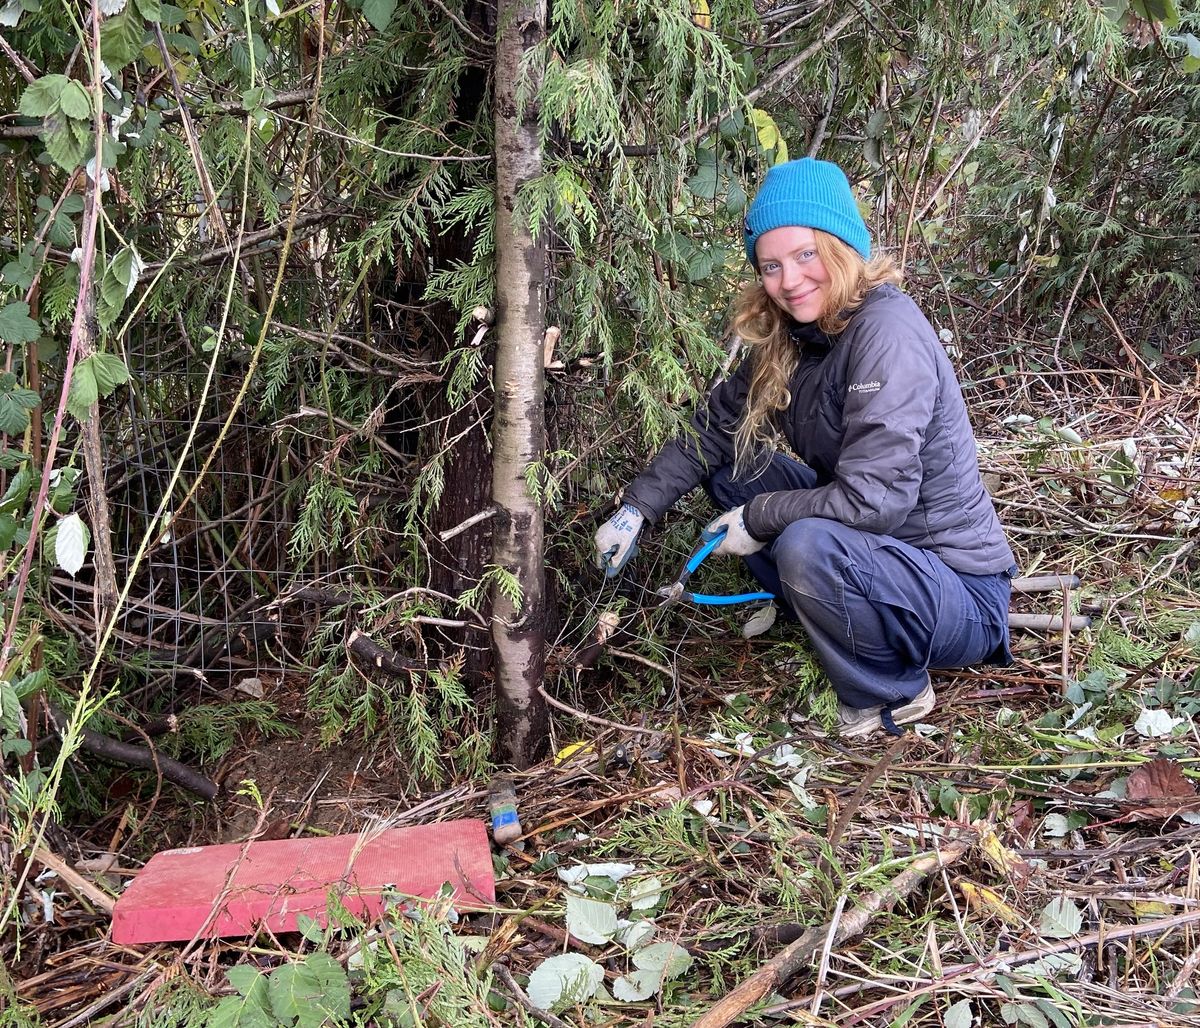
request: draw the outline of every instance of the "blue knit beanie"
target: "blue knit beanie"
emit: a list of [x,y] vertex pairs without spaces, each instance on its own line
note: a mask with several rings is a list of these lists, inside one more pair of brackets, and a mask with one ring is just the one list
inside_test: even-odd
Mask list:
[[758,238],[766,232],[779,227],[796,226],[822,230],[835,236],[853,248],[866,260],[870,259],[871,249],[870,236],[851,191],[847,177],[836,164],[811,158],[804,158],[772,166],[750,206],[744,226],[746,256],[753,267],[759,267],[754,249]]

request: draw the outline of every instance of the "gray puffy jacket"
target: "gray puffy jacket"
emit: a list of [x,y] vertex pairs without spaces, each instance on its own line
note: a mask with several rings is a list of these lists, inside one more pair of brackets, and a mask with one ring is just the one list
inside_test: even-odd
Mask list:
[[[791,402],[774,420],[795,453],[818,474],[816,488],[762,493],[745,506],[745,526],[754,537],[768,541],[794,521],[815,516],[836,520],[850,527],[889,536],[936,553],[949,567],[972,575],[1009,571],[1015,562],[980,476],[975,442],[956,375],[931,325],[906,294],[890,284],[873,288],[842,334],[831,338],[809,326],[797,326],[794,334],[802,354],[789,383]],[[625,491],[624,498],[653,522],[686,493],[733,460],[733,435],[744,410],[752,362],[746,359],[733,376],[716,386],[692,420],[695,437],[680,437],[665,446],[648,467]]]

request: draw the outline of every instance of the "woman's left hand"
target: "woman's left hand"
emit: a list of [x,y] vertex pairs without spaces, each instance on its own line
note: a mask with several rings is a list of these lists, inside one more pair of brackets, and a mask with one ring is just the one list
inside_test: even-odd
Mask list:
[[713,550],[713,554],[720,556],[724,555],[747,556],[756,552],[766,546],[765,542],[755,539],[746,530],[743,516],[744,506],[739,506],[715,519],[706,526],[702,533],[702,540],[708,541],[724,533],[724,537],[719,545]]

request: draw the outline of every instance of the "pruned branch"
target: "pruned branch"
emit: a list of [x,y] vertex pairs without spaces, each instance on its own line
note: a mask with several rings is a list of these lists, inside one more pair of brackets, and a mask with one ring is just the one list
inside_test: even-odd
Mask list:
[[778,989],[817,958],[829,939],[832,945],[839,945],[862,934],[876,914],[891,908],[914,891],[930,874],[959,860],[973,848],[975,836],[964,836],[948,844],[944,849],[919,857],[891,882],[871,893],[847,915],[831,923],[811,928],[713,1006],[694,1023],[694,1028],[725,1028],[757,1002]]
[[[184,764],[147,747],[119,741],[85,726],[80,732],[82,748],[107,760],[156,772],[166,780],[210,800],[217,796],[219,788],[213,781]],[[51,707],[56,723],[65,724],[67,719],[63,712]]]

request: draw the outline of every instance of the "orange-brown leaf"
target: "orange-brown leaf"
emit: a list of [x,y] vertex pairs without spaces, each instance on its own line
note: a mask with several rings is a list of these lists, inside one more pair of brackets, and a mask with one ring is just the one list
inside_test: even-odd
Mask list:
[[1185,777],[1179,764],[1167,758],[1159,757],[1139,767],[1129,776],[1126,785],[1126,800],[1131,801],[1149,801],[1188,798],[1196,795],[1196,785]]

